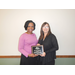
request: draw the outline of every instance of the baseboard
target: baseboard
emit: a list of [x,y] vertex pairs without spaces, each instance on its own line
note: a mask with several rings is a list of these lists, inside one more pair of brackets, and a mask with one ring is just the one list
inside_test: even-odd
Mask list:
[[[56,55],[56,58],[75,58],[75,55]],[[14,55],[16,56],[13,55],[11,56],[0,56],[0,58],[20,58],[22,56],[18,55],[20,56]]]

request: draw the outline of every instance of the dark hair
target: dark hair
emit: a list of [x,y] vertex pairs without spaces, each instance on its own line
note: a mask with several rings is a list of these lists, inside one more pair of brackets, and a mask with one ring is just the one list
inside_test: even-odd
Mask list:
[[31,20],[27,20],[24,25],[25,30],[27,30],[27,28],[29,24],[29,23],[33,23],[34,27],[34,31],[35,29],[35,23]]
[[46,37],[51,33],[51,30],[49,24],[50,23],[44,22],[41,27],[40,35],[39,39],[42,40],[44,37],[44,32],[42,30],[43,26],[44,27],[47,23],[49,27],[49,31]]

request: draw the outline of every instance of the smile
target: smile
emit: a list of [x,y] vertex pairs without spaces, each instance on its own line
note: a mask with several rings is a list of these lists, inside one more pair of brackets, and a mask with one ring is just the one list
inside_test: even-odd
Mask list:
[[32,31],[32,29],[29,29],[29,31]]

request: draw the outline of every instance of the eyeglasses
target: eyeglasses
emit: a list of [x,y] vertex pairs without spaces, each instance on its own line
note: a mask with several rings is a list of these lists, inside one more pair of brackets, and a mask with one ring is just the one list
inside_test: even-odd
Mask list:
[[42,28],[47,28],[48,30],[49,26],[45,26]]

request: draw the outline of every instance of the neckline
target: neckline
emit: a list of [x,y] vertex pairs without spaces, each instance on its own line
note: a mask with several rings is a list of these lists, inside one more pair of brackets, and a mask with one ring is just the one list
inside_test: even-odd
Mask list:
[[33,35],[35,33],[30,34],[27,34],[25,31],[25,34],[30,35]]
[[41,40],[45,41],[45,39],[51,35],[53,33],[51,33],[47,36],[46,36],[44,40],[43,39]]

